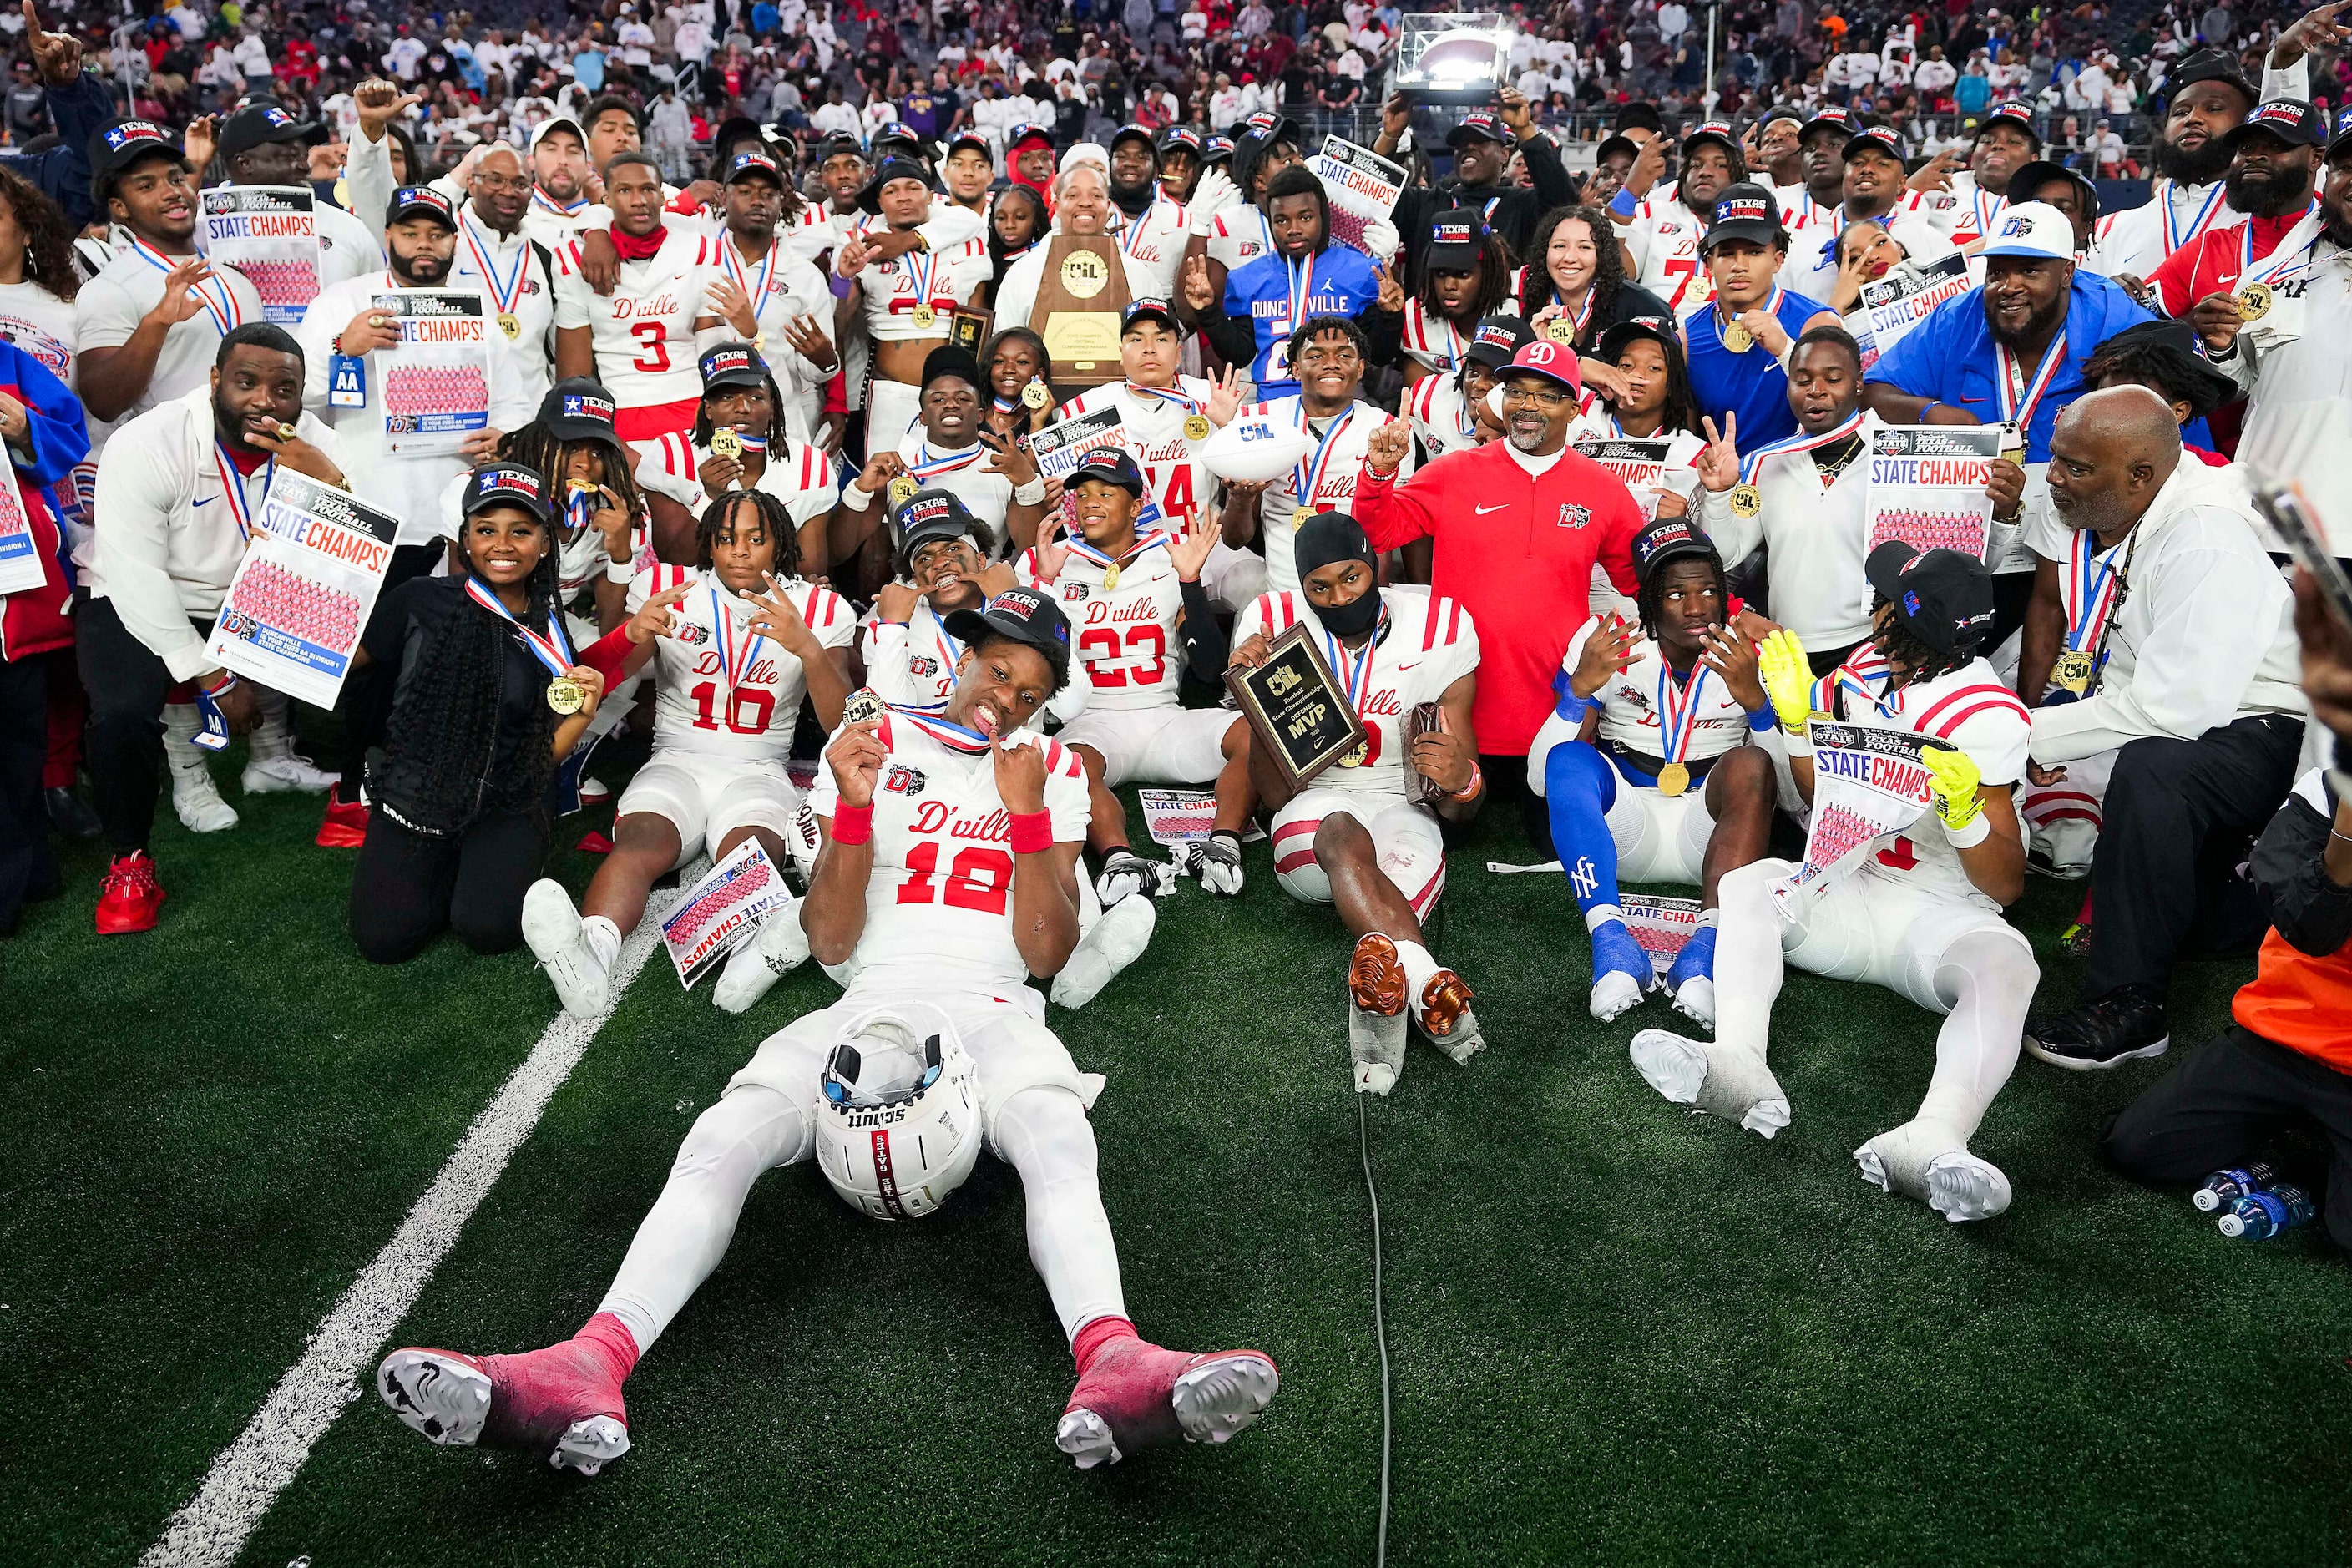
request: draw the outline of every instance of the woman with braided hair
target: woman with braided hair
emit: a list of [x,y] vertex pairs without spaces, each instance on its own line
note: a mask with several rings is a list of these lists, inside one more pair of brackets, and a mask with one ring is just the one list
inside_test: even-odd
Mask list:
[[356,945],[372,963],[404,963],[447,928],[478,953],[507,952],[521,942],[524,893],[542,866],[550,838],[545,799],[559,763],[581,742],[605,687],[602,675],[576,659],[561,615],[545,478],[520,465],[494,464],[475,471],[467,479],[457,550],[464,569],[451,575],[412,579],[393,592],[363,637],[358,659],[383,667],[396,693],[382,740],[367,759],[368,820],[353,879],[350,919]]
[[[609,996],[609,972],[625,935],[640,921],[652,883],[705,850],[717,861],[753,838],[765,848],[774,876],[790,858],[810,868],[818,843],[785,763],[805,695],[824,731],[837,729],[852,685],[848,650],[856,631],[856,611],[828,588],[804,582],[797,527],[784,500],[758,489],[724,493],[706,508],[694,532],[695,567],[657,564],[638,574],[629,590],[630,620],[587,656],[619,683],[658,659],[653,755],[626,786],[616,807],[614,850],[598,868],[579,913],[562,883],[541,879],[524,899],[522,931],[570,1012],[583,1017],[601,1014]],[[741,1013],[809,952],[793,903],[767,915],[758,936],[739,950],[714,987],[713,1000],[726,1011]]]

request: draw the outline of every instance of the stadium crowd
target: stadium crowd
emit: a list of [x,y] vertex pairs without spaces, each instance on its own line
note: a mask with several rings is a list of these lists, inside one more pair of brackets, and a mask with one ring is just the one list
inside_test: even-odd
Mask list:
[[[1561,931],[1585,932],[1591,1016],[1679,1018],[1630,1032],[1632,1065],[1659,1094],[1771,1138],[1794,1113],[1768,1062],[1785,968],[1886,986],[1938,1017],[1926,1099],[1853,1154],[1864,1178],[1956,1221],[2001,1214],[2011,1181],[1969,1144],[2021,1054],[2083,1071],[2166,1053],[2174,965],[2195,952],[2257,955],[2230,1027],[2116,1119],[2106,1151],[2133,1177],[2184,1186],[2316,1127],[2334,1163],[2306,1175],[2335,1240],[2352,1244],[2352,612],[2311,569],[2352,555],[2352,59],[2335,3],[2294,18],[2189,8],[1521,4],[1476,91],[1414,91],[1428,19],[1364,4],[1066,0],[1056,5],[605,5],[486,18],[366,5],[181,3],[127,26],[98,6],[0,13],[8,72],[0,223],[0,932],[63,887],[52,838],[105,840],[97,931],[170,940],[157,811],[204,835],[238,826],[214,768],[243,736],[242,792],[320,794],[321,847],[355,851],[349,921],[361,955],[399,963],[448,932],[484,953],[530,947],[568,1012],[596,1017],[656,885],[706,855],[745,877],[679,918],[785,889],[716,970],[715,1005],[740,1015],[811,957],[845,986],[840,1005],[784,1024],[697,1125],[601,1310],[576,1339],[518,1358],[395,1352],[379,1389],[436,1441],[522,1443],[591,1472],[628,1447],[620,1383],[718,1260],[752,1180],[801,1159],[878,1215],[927,1213],[988,1148],[1021,1173],[1036,1258],[1081,1373],[1056,1440],[1084,1467],[1174,1436],[1220,1442],[1255,1417],[1278,1381],[1258,1352],[1184,1356],[1136,1336],[1093,1179],[1092,1081],[1045,1026],[1045,1000],[1080,1008],[1144,954],[1177,879],[1238,896],[1261,827],[1286,894],[1336,908],[1351,942],[1343,1013],[1355,1089],[1397,1090],[1414,1034],[1465,1064],[1483,1047],[1473,987],[1430,943],[1449,851],[1491,802],[1558,863]],[[2032,875],[2082,881],[2080,998],[2054,1000],[2009,908]],[[1315,760],[1279,747],[1263,704],[1318,666],[1353,722]],[[614,796],[600,773],[631,768],[582,896],[543,874],[558,819]],[[1161,853],[1119,786],[1201,790],[1201,826]],[[932,1132],[921,1152],[870,1129],[886,1105]],[[1624,883],[1685,891],[1670,921]]]

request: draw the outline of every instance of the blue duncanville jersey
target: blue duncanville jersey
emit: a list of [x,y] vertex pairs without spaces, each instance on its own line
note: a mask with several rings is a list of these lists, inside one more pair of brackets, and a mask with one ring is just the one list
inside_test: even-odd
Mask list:
[[[1332,244],[1307,261],[1294,263],[1271,251],[1233,270],[1228,276],[1223,306],[1226,316],[1252,320],[1255,347],[1249,373],[1262,402],[1295,394],[1298,387],[1288,364],[1288,338],[1301,321],[1320,315],[1360,316],[1378,300],[1380,278],[1369,258],[1349,246]],[[1294,291],[1303,282],[1307,298],[1298,300]]]

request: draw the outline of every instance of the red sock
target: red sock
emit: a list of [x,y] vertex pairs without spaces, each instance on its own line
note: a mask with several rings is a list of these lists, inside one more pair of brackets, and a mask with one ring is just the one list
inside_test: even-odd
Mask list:
[[1132,1321],[1123,1317],[1107,1316],[1092,1320],[1081,1328],[1072,1343],[1072,1351],[1081,1378],[1086,1374],[1097,1354],[1107,1346],[1117,1342],[1139,1338]]
[[625,1324],[614,1313],[599,1311],[574,1336],[575,1341],[592,1346],[601,1353],[609,1365],[615,1384],[624,1383],[638,1361],[641,1352]]

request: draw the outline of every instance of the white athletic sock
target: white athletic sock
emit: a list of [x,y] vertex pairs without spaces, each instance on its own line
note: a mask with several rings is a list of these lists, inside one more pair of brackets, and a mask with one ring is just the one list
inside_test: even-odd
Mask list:
[[582,923],[582,936],[589,952],[609,973],[624,941],[615,922],[606,916],[592,915],[584,918]]
[[1597,931],[1601,924],[1612,921],[1622,923],[1624,919],[1621,907],[1613,903],[1598,903],[1584,910],[1584,920],[1589,932]]
[[1077,1096],[1062,1088],[1032,1088],[1016,1092],[997,1113],[992,1148],[1019,1173],[1024,1186],[1029,1253],[1066,1334],[1073,1337],[1087,1321],[1106,1316],[1127,1317],[1116,1247],[1098,1190],[1096,1140]]
[[1406,980],[1406,994],[1412,1016],[1417,1019],[1421,1016],[1421,998],[1425,984],[1440,967],[1433,957],[1422,943],[1399,940],[1396,944]]
[[679,1310],[723,1258],[749,1190],[765,1170],[807,1159],[814,1146],[808,1115],[787,1097],[766,1087],[749,1086],[730,1092],[699,1117],[683,1143],[662,1193],[646,1216],[598,1310],[613,1312],[627,1326],[641,1352],[648,1351]]
[[193,739],[203,728],[198,708],[193,703],[165,705],[163,710],[164,739],[167,758],[174,766],[185,769],[193,764],[201,766],[207,753],[194,745]]
[[1952,1127],[1963,1144],[1974,1134],[1989,1107],[2015,1068],[2029,1003],[2038,983],[2039,968],[2030,951],[2006,929],[1985,929],[1965,934],[1949,944],[1940,957],[1934,979],[1938,994],[1953,998],[1953,1007],[1938,1032],[1936,1067],[1916,1120]]
[[1760,1059],[1766,1058],[1771,1010],[1782,983],[1784,970],[1779,917],[1772,906],[1769,887],[1785,870],[1785,862],[1765,860],[1727,873],[1719,884],[1718,935],[1714,967],[1717,1045],[1746,1048]]
[[1702,927],[1719,926],[1719,910],[1713,908],[1700,910],[1696,924]]
[[255,704],[259,718],[249,740],[250,757],[257,762],[292,755],[292,742],[289,700],[285,694],[257,684],[254,689]]

